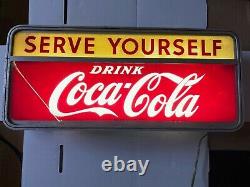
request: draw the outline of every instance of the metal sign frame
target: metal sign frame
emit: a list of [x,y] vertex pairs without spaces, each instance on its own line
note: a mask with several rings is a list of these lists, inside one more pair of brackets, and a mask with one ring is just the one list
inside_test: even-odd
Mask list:
[[[238,37],[232,32],[200,30],[177,30],[155,29],[145,28],[141,29],[135,28],[108,28],[86,27],[67,27],[41,26],[36,26],[20,25],[22,26],[17,26],[11,29],[8,35],[7,44],[6,66],[5,91],[4,118],[4,122],[6,126],[12,129],[22,129],[45,128],[64,128],[99,129],[128,129],[167,130],[192,130],[215,131],[230,131],[239,129],[243,123],[243,104],[242,99],[241,76],[240,50]],[[235,59],[175,59],[165,58],[166,59],[159,58],[118,58],[119,62],[131,61],[138,62],[166,62],[171,63],[192,61],[192,63],[200,63],[201,60],[205,63],[211,63],[218,64],[218,60],[221,63],[228,63],[230,62],[236,66],[236,75],[237,96],[238,100],[237,107],[237,120],[232,123],[216,123],[204,122],[200,123],[194,122],[156,122],[142,121],[138,122],[132,121],[92,121],[94,122],[86,121],[72,121],[62,122],[63,125],[58,126],[58,122],[48,121],[12,121],[9,117],[9,91],[11,82],[10,81],[11,62],[16,61],[58,61],[62,62],[67,61],[78,62],[83,60],[87,62],[95,61],[102,62],[107,61],[116,63],[117,59],[108,58],[86,58],[78,57],[74,58],[70,57],[18,57],[12,56],[14,35],[20,31],[28,31],[33,32],[46,31],[78,33],[81,32],[97,33],[136,34],[173,34],[177,35],[190,34],[200,36],[229,36],[233,38],[235,46],[234,50],[235,54]],[[103,126],[105,123],[109,123],[108,127]],[[183,125],[175,125],[178,124],[185,124],[185,128]],[[217,60],[217,63],[213,62]]]

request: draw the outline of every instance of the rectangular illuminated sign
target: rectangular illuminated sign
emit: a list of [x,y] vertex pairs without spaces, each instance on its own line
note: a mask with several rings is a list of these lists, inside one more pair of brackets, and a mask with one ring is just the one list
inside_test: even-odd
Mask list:
[[241,107],[239,77],[239,59],[237,39],[233,35],[226,33],[212,33],[201,31],[166,31],[144,30],[129,30],[85,29],[21,27],[13,30],[9,36],[9,53],[7,75],[5,119],[5,123],[14,128],[52,127],[65,128],[106,128],[187,129],[220,130],[236,129],[241,121]]

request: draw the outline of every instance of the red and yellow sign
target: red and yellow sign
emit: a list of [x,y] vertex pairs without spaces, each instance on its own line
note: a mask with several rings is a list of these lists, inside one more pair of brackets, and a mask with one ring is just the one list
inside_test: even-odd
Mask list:
[[18,29],[10,34],[9,43],[6,95],[5,123],[14,128],[54,127],[63,128],[137,128],[158,129],[163,128],[217,130],[233,129],[237,128],[241,122],[241,113],[239,60],[237,39],[232,35],[228,34],[212,33],[203,32],[151,31],[92,30],[40,28],[27,27],[26,29]]

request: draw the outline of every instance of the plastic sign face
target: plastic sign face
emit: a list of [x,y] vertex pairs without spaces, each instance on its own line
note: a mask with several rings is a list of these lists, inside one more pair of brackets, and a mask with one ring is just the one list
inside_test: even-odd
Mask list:
[[9,45],[5,109],[5,123],[12,128],[37,128],[41,127],[74,128],[116,128],[159,129],[190,129],[213,130],[228,130],[238,128],[241,122],[240,73],[238,46],[237,40],[234,35],[227,33],[214,33],[202,31],[173,31],[102,29],[44,28],[24,26],[15,28],[11,31],[9,37]]

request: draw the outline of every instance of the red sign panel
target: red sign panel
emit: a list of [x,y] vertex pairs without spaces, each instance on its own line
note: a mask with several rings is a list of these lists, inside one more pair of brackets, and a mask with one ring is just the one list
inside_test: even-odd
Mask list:
[[[102,120],[107,122],[120,121],[130,121],[143,122],[147,121],[168,123],[166,122],[180,122],[178,125],[181,126],[181,122],[195,122],[204,123],[208,122],[219,123],[233,123],[238,120],[237,111],[237,84],[234,64],[206,64],[188,63],[184,64],[176,63],[115,63],[107,62],[103,63],[97,62],[16,62],[12,68],[9,101],[10,105],[9,109],[10,119],[14,121],[20,121],[24,120],[33,121],[58,121],[58,127],[65,121],[90,121],[90,122]],[[146,126],[142,122],[141,127]]]

